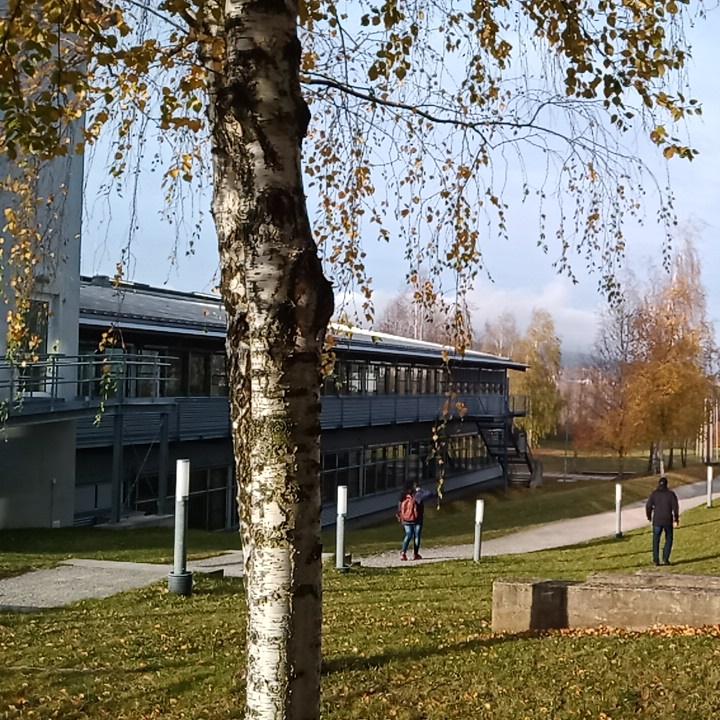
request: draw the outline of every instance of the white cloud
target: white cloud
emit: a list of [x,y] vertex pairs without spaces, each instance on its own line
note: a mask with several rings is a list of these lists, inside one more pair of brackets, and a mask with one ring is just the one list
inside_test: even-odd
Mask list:
[[[550,313],[555,323],[556,331],[562,342],[563,351],[589,353],[594,345],[599,319],[600,298],[588,287],[580,288],[564,278],[554,277],[544,284],[535,288],[525,287],[514,288],[500,287],[489,282],[482,283],[469,295],[468,300],[475,329],[481,331],[486,321],[496,320],[505,311],[515,316],[520,332],[526,331],[534,309],[543,309]],[[356,292],[336,295],[336,307],[342,307],[354,320],[360,320],[359,325],[367,326],[360,315],[362,296]],[[376,319],[382,316],[385,309],[401,292],[400,288],[392,293],[376,287],[373,294]]]
[[495,319],[506,311],[515,316],[520,332],[526,329],[534,309],[542,309],[548,311],[553,318],[557,333],[562,342],[563,350],[577,352],[589,352],[594,344],[599,318],[598,308],[581,299],[581,292],[568,280],[556,277],[537,288],[503,288],[488,282],[475,289],[469,297],[469,301],[475,328],[482,329],[486,321]]

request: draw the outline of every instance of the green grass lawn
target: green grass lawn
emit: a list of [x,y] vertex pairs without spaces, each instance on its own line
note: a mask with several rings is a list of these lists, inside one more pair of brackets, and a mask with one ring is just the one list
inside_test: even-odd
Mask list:
[[[51,567],[63,560],[73,557],[141,562],[171,563],[173,558],[173,530],[168,528],[150,528],[127,530],[113,530],[92,528],[6,530],[0,531],[0,578],[34,569]],[[227,550],[240,548],[239,534],[230,532],[217,533],[189,530],[188,535],[189,559],[198,559]]]
[[[502,489],[484,492],[462,500],[442,501],[438,509],[433,501],[426,502],[426,510],[422,544],[427,547],[445,545],[472,543],[474,535],[475,499],[480,496],[485,499],[484,539],[489,539],[537,524],[612,510],[615,506],[614,480],[586,480],[570,483],[548,480],[539,488],[512,488],[506,492]],[[387,517],[376,525],[363,528],[350,528],[346,530],[346,545],[348,552],[358,556],[399,548],[403,532],[394,517],[394,511],[388,511]],[[657,476],[626,479],[623,483],[623,503],[627,504],[646,499],[657,483]],[[697,481],[703,468],[689,469],[683,474],[668,473],[671,486]],[[334,548],[334,531],[330,529],[323,534],[323,543],[326,548]]]
[[[418,565],[389,570],[358,569],[342,576],[328,569],[325,580],[323,716],[326,720],[449,720],[596,719],[709,720],[720,716],[720,627],[684,632],[554,632],[503,636],[490,633],[491,583],[497,577],[585,578],[591,572],[632,572],[649,566],[649,532],[643,529],[618,540],[608,539],[573,548],[484,560],[479,566],[466,561]],[[163,583],[102,601],[86,601],[69,608],[30,615],[0,614],[0,718],[107,718],[133,720],[148,718],[223,720],[242,717],[245,616],[242,583],[199,578],[195,595],[186,599],[168,595]],[[676,537],[675,564],[661,571],[720,575],[720,509],[699,508],[685,513]]]
[[[70,557],[146,562],[172,563],[173,543],[172,528],[154,528],[116,530],[89,528],[69,528],[57,530],[40,529],[0,531],[0,578],[39,568],[50,567]],[[612,481],[587,480],[570,483],[550,481],[538,489],[515,488],[505,492],[501,490],[478,494],[487,501],[483,536],[488,539],[541,523],[614,509],[614,486]],[[439,509],[430,501],[427,505],[423,544],[427,546],[473,543],[475,496],[468,499],[442,502]],[[347,531],[346,546],[355,556],[399,548],[402,531],[394,518],[393,511],[389,511],[387,517],[377,525],[360,529],[351,528]],[[191,530],[188,536],[189,559],[197,559],[240,547],[239,534],[232,532],[207,532]],[[657,482],[655,477],[639,477],[624,481],[624,502],[629,503],[646,498]],[[670,474],[671,486],[700,479],[703,469],[689,469],[683,474]],[[323,545],[329,550],[335,550],[335,537],[332,529],[323,533]]]
[[[543,461],[544,472],[559,473],[565,472],[565,467],[569,473],[584,472],[588,473],[597,472],[617,472],[619,466],[617,457],[601,452],[584,451],[576,456],[571,446],[566,450],[564,443],[558,440],[544,441],[541,447],[533,449],[533,455]],[[624,460],[623,467],[625,472],[631,472],[642,474],[647,473],[648,455],[648,448],[632,451]],[[688,468],[682,468],[680,461],[680,452],[676,451],[674,458],[674,465],[672,471],[684,473],[693,468],[702,467],[702,458],[695,456],[693,452],[688,454]],[[665,457],[667,463],[668,455],[666,451]]]

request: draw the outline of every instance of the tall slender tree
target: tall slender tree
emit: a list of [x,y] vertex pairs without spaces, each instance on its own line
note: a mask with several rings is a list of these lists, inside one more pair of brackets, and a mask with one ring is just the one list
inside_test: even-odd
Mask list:
[[504,311],[497,318],[486,321],[477,341],[479,348],[485,352],[511,358],[516,357],[521,345],[521,338],[515,317],[510,311]]
[[661,473],[664,468],[663,449],[681,445],[696,436],[705,419],[705,404],[711,393],[711,370],[714,356],[712,334],[707,318],[705,297],[695,251],[689,240],[675,254],[669,275],[656,273],[645,296],[640,303],[634,319],[637,351],[631,371],[631,395],[636,427],[640,428],[646,442],[653,443],[661,458]]
[[624,300],[609,306],[602,316],[591,367],[587,379],[588,388],[585,399],[587,406],[578,440],[583,446],[612,451],[618,457],[618,473],[622,477],[625,457],[638,443],[640,435],[632,405],[632,369],[638,350],[637,327],[631,302]]
[[528,370],[515,377],[513,392],[528,396],[529,406],[529,415],[518,422],[526,429],[530,443],[537,443],[557,430],[562,406],[562,400],[559,388],[559,380],[561,365],[561,346],[552,317],[547,311],[536,309],[533,313],[527,332],[521,344],[521,360],[529,365]]
[[[624,247],[623,218],[638,213],[649,177],[640,158],[621,141],[625,130],[642,128],[667,157],[694,155],[672,127],[699,109],[684,89],[687,53],[681,28],[700,6],[666,0],[644,2],[537,0],[336,3],[328,0],[5,0],[0,25],[0,149],[26,174],[59,155],[83,151],[106,130],[114,132],[109,177],[122,178],[142,163],[141,134],[153,130],[175,149],[162,181],[171,202],[182,182],[197,182],[210,166],[222,273],[221,291],[227,308],[232,424],[239,484],[248,609],[247,717],[252,718],[316,718],[319,712],[321,584],[319,464],[320,354],[334,299],[320,259],[327,260],[337,287],[359,285],[370,317],[372,301],[362,242],[370,236],[405,241],[409,276],[425,265],[461,297],[483,264],[482,233],[490,217],[495,233],[505,234],[509,198],[504,193],[506,172],[516,170],[523,195],[538,199],[537,243],[549,247],[545,206],[551,196],[564,198],[558,218],[557,267],[569,273],[576,254],[600,269],[601,284],[612,293],[615,267]],[[19,292],[10,308],[14,327],[22,326],[23,299],[32,294],[32,276],[43,235],[27,217],[7,224],[11,250],[3,256],[9,286]],[[532,155],[547,167],[545,183],[536,188],[523,168]],[[44,200],[10,179],[4,187],[18,196],[17,207]],[[316,202],[311,231],[303,178]],[[85,116],[84,138],[75,143],[71,129]],[[662,198],[661,219],[672,224],[667,198]]]

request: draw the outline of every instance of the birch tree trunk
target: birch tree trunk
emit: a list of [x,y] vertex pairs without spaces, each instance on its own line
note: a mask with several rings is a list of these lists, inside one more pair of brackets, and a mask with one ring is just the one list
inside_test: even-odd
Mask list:
[[308,720],[319,716],[321,641],[321,570],[319,460],[320,356],[326,328],[333,310],[332,288],[323,273],[309,225],[300,169],[301,145],[310,116],[301,94],[299,80],[300,45],[297,36],[297,9],[295,3],[270,0],[227,0],[225,6],[226,70],[215,75],[210,106],[214,167],[213,213],[218,232],[222,274],[221,288],[228,315],[227,343],[233,440],[236,460],[248,606],[246,718]]

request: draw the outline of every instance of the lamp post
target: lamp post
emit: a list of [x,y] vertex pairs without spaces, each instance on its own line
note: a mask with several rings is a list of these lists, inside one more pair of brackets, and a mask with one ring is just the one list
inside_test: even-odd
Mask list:
[[187,551],[186,546],[187,512],[189,488],[190,461],[186,459],[179,459],[176,464],[175,517],[174,550],[174,560],[173,571],[168,574],[168,589],[171,593],[187,596],[192,594],[192,573],[187,571],[186,566]]
[[713,490],[712,486],[713,478],[713,469],[711,464],[708,464],[706,470],[706,479],[707,489],[706,508],[712,508],[713,502]]
[[713,477],[712,464],[712,447],[713,443],[712,438],[712,413],[713,409],[709,400],[707,401],[708,411],[707,415],[706,438],[706,477],[707,489],[706,508],[712,508],[712,481]]
[[615,538],[618,539],[623,537],[622,531],[621,520],[622,492],[622,486],[620,482],[615,483],[615,498],[616,520],[616,527]]
[[482,526],[484,518],[484,500],[479,498],[476,502],[475,521],[475,533],[474,540],[473,561],[479,563],[481,555],[481,546]]
[[347,486],[338,486],[337,491],[337,506],[336,529],[336,569],[342,571],[346,570],[344,561],[345,555],[345,539],[344,534],[345,517],[347,513]]

